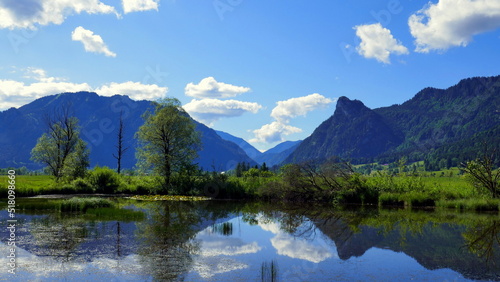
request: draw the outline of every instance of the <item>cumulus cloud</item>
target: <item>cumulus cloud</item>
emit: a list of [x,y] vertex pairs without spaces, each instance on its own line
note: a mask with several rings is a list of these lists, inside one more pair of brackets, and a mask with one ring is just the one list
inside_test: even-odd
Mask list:
[[263,125],[260,129],[253,130],[255,138],[250,140],[251,143],[272,143],[285,141],[285,136],[295,133],[301,133],[302,129],[289,125],[290,119],[299,116],[305,116],[308,112],[325,107],[335,101],[316,93],[310,95],[296,98],[292,98],[284,101],[278,101],[276,107],[272,110],[271,115],[275,120],[272,123]]
[[451,47],[458,46],[466,46],[471,42],[474,35],[497,29],[500,27],[500,1],[496,0],[440,0],[438,3],[430,4],[410,17],[408,22],[412,36],[415,38],[416,52],[427,53],[433,50],[446,50]]
[[137,82],[127,81],[129,82],[119,83],[113,82],[102,86],[94,90],[96,93],[103,96],[112,96],[117,94],[130,96],[129,97],[134,100],[156,100],[164,97],[169,89],[166,87],[161,87],[155,84],[144,84]]
[[260,227],[264,230],[269,231],[276,235],[270,240],[272,245],[277,251],[278,255],[284,255],[293,258],[305,260],[316,263],[321,262],[331,257],[338,257],[335,250],[328,246],[328,244],[318,236],[318,240],[310,241],[299,237],[295,237],[289,234],[284,232],[280,222],[270,222],[266,220],[261,220],[263,215],[259,215],[258,219]]
[[106,45],[100,35],[95,35],[92,31],[84,29],[83,27],[79,26],[72,33],[72,41],[79,41],[83,43],[85,51],[90,52],[96,53],[100,53],[110,57],[116,57],[115,53],[110,51]]
[[46,71],[40,68],[32,67],[27,67],[29,68],[21,69],[26,74],[22,77],[40,82],[50,82],[63,81],[66,79],[54,77],[48,77]]
[[198,84],[190,83],[186,85],[185,90],[185,95],[196,98],[230,98],[250,91],[250,88],[246,87],[232,85],[221,82],[217,82],[214,77],[208,77],[201,80]]
[[23,70],[25,74],[23,77],[36,82],[30,83],[12,80],[0,80],[0,110],[5,110],[11,107],[19,107],[41,97],[67,92],[93,91],[103,96],[111,96],[116,94],[127,95],[132,99],[137,100],[154,100],[164,97],[168,91],[168,87],[163,87],[153,84],[144,84],[137,82],[111,83],[95,88],[86,83],[77,83],[69,82],[62,78],[48,76],[45,70],[31,67]]
[[6,28],[10,29],[19,28],[24,28],[35,29],[37,25],[62,24],[67,17],[73,14],[80,14],[84,12],[90,14],[108,14],[113,13],[119,16],[114,7],[105,4],[98,0],[4,0],[0,2],[0,28]]
[[271,239],[272,246],[276,249],[279,255],[284,255],[289,257],[294,258],[305,260],[312,262],[317,263],[321,262],[333,256],[332,252],[327,248],[323,246],[319,246],[312,244],[306,240],[300,239],[295,238],[288,234],[281,233]]
[[158,4],[159,0],[122,0],[122,4],[123,8],[125,14],[133,12],[138,12],[143,11],[154,10],[158,11]]
[[252,113],[256,113],[263,107],[257,103],[251,102],[246,102],[235,100],[204,99],[198,100],[194,99],[183,107],[193,118],[208,125],[212,125],[213,123],[221,118],[236,117],[248,112]]
[[292,98],[284,101],[278,101],[277,106],[273,109],[270,116],[281,122],[289,122],[290,118],[293,118],[299,116],[305,116],[307,112],[315,110],[319,108],[324,107],[333,102],[332,100],[323,96],[319,94],[315,93],[310,95],[296,98]]
[[373,58],[382,63],[389,64],[390,62],[389,56],[392,54],[396,54],[400,55],[409,53],[408,49],[393,37],[390,30],[382,27],[381,23],[355,26],[356,34],[360,39],[361,41],[359,45],[356,49],[360,55],[366,58]]
[[4,110],[13,107],[19,107],[41,97],[67,92],[91,91],[93,89],[86,83],[79,84],[67,82],[38,82],[30,84],[26,84],[22,82],[11,80],[0,80],[0,110]]
[[285,141],[285,136],[295,133],[299,133],[302,132],[302,129],[295,127],[289,125],[278,121],[271,122],[273,123],[263,125],[260,129],[253,130],[255,137],[249,141],[252,143],[269,143],[280,142]]

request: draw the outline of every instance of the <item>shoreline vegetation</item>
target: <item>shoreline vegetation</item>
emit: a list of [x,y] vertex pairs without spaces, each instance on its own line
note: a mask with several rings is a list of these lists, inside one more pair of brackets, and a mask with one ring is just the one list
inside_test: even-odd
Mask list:
[[[159,200],[182,201],[226,200],[253,200],[295,202],[328,203],[337,206],[353,204],[386,207],[415,208],[443,208],[461,211],[500,211],[500,199],[493,197],[479,186],[475,185],[469,174],[464,174],[464,169],[456,168],[434,172],[426,172],[416,163],[406,166],[403,160],[394,166],[384,165],[382,170],[365,171],[367,167],[375,167],[377,164],[353,166],[345,162],[333,161],[321,164],[309,163],[298,165],[285,165],[279,171],[271,172],[265,165],[260,167],[247,167],[243,164],[236,170],[225,173],[197,171],[194,175],[178,174],[172,175],[170,188],[165,189],[161,177],[144,175],[118,174],[115,170],[105,167],[97,167],[87,172],[85,176],[72,180],[57,181],[49,175],[16,175],[16,197],[31,197],[45,195],[59,195],[81,197],[97,197],[122,196],[136,200],[155,201]],[[7,197],[7,180],[0,183],[0,197]]]

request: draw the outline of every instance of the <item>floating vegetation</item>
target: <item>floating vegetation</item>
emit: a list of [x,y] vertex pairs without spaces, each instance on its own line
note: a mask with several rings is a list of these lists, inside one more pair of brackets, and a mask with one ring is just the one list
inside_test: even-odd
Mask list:
[[128,198],[131,198],[129,199],[148,201],[203,201],[210,200],[213,199],[208,197],[194,196],[182,196],[162,195],[136,195]]
[[114,203],[111,200],[107,199],[94,197],[88,198],[73,197],[72,199],[65,200],[61,202],[61,211],[80,211],[84,212],[88,209],[102,208],[107,207],[113,207]]

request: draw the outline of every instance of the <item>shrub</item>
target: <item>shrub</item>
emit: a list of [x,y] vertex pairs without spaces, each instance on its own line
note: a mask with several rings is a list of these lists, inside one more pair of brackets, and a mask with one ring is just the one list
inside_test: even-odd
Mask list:
[[94,191],[98,193],[114,193],[120,185],[120,178],[117,172],[107,167],[96,167],[89,173],[88,180]]
[[77,178],[71,183],[75,190],[79,193],[92,193],[93,191],[92,187],[90,183],[84,179],[80,178]]

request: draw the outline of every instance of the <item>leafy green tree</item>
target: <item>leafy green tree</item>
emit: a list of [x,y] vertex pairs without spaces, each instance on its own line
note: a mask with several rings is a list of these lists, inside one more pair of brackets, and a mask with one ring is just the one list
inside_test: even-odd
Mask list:
[[171,177],[173,172],[179,171],[184,167],[191,165],[196,156],[201,143],[199,134],[195,129],[195,125],[189,116],[181,106],[180,101],[174,98],[167,98],[155,103],[156,107],[154,113],[147,111],[143,116],[145,123],[141,126],[136,134],[139,144],[136,155],[139,167],[146,171],[151,170],[162,177],[163,187],[167,193],[171,182]]
[[89,152],[84,141],[80,138],[79,133],[78,119],[70,115],[70,111],[69,106],[64,106],[55,112],[53,116],[46,115],[45,120],[49,129],[38,140],[36,145],[31,152],[31,159],[47,166],[48,172],[55,177],[56,183],[63,177],[75,178],[84,175],[85,171],[89,164]]
[[84,178],[87,173],[87,169],[90,165],[90,161],[89,154],[90,156],[90,151],[87,147],[86,143],[83,140],[79,139],[76,144],[74,153],[69,155],[66,166],[64,167],[63,174],[69,178],[69,180],[73,180],[79,178]]

